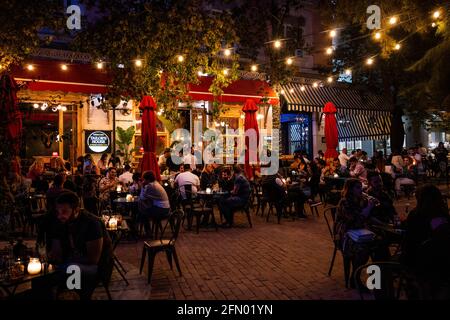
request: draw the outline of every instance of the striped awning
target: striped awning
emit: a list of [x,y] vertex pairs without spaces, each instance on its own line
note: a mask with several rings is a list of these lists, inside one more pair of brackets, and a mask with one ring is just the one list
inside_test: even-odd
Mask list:
[[339,141],[366,140],[384,140],[389,138],[391,123],[391,113],[381,113],[374,115],[369,115],[359,112],[354,112],[351,114],[337,112],[336,117],[338,128],[338,136]]
[[332,86],[319,86],[315,87],[309,84],[290,83],[282,86],[284,92],[281,96],[283,106],[285,111],[290,112],[322,112],[323,106],[330,101],[335,104],[339,112],[349,114],[353,114],[357,111],[368,115],[391,111],[391,105],[383,96],[372,94],[354,89]]

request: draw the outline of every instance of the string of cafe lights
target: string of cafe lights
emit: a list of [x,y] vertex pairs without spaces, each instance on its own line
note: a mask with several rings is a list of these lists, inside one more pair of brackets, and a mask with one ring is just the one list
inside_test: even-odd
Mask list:
[[[385,19],[387,27],[368,34],[359,36],[339,43],[341,45],[357,40],[368,37],[373,37],[374,41],[380,41],[385,33],[392,28],[411,21],[417,18],[413,16],[405,20],[400,20],[401,16],[407,14],[404,12],[400,14],[394,14]],[[361,64],[364,64],[369,67],[373,65],[380,53],[367,57],[358,63],[354,63],[352,67],[347,66],[344,71],[345,75],[350,76],[353,68]],[[432,20],[431,27],[435,28],[437,23],[448,9],[446,4],[431,13]],[[275,50],[279,50],[283,47],[283,43],[290,40],[288,37],[284,39],[275,39],[264,43],[271,46]],[[418,29],[395,43],[393,50],[398,51],[402,48],[402,43],[414,34],[422,29]],[[330,38],[334,38],[338,35],[338,31],[344,29],[344,27],[338,27],[320,32],[318,33],[328,33]],[[223,48],[220,52],[226,60],[231,57],[233,53],[233,48]],[[287,67],[292,66],[297,58],[293,56],[288,56],[278,61],[284,61]],[[252,63],[250,66],[250,72],[258,72],[260,66],[267,64],[265,63]],[[142,58],[138,58],[131,61],[136,68],[141,68],[144,64]],[[100,60],[95,62],[96,68],[100,70],[105,68],[106,61]],[[177,63],[184,63],[186,59],[185,54],[179,54],[175,56]],[[65,72],[69,72],[71,64],[65,63],[60,63],[60,69]],[[331,56],[334,52],[336,48],[332,46],[329,46],[324,49],[325,54]],[[29,71],[35,71],[37,64],[33,64],[29,63],[24,66]],[[327,84],[334,82],[334,76],[330,75],[326,79]],[[226,77],[229,73],[229,68],[224,67],[221,72]],[[197,71],[198,76],[207,76],[201,69]],[[313,82],[313,88],[324,84],[321,82],[317,83]],[[317,33],[304,35],[302,36],[305,37],[316,35]],[[124,64],[118,64],[117,67],[124,68]],[[164,70],[159,70],[157,73],[162,74]]]

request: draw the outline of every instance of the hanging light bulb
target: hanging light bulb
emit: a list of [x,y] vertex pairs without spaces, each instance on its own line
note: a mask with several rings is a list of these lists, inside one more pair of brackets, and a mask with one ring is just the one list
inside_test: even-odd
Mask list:
[[331,38],[334,38],[335,37],[337,33],[336,34],[336,30],[332,29],[334,30],[331,30],[329,34]]
[[381,39],[381,33],[380,32],[376,32],[374,36],[376,40],[377,38],[377,40]]
[[68,68],[66,64],[62,64],[61,67],[62,70],[65,71],[68,69]]
[[274,47],[277,49],[279,49],[281,46],[281,41],[280,40],[276,40],[274,43]]
[[240,117],[241,119],[245,119],[245,115],[241,114]]
[[180,63],[182,63],[184,60],[184,56],[182,55],[178,55],[177,57],[177,61]]
[[62,106],[61,110],[64,112],[68,111],[67,110],[67,107],[66,106]]
[[62,106],[60,105],[59,104],[56,108],[57,110],[61,110]]
[[314,88],[317,88],[318,87],[318,83],[316,82],[314,82],[313,85]]
[[102,69],[103,68],[103,64],[101,61],[97,63],[97,69]]
[[281,95],[284,95],[285,93],[284,89],[283,88],[280,92]]
[[142,65],[142,60],[141,59],[137,59],[136,61],[135,59],[135,66],[137,67],[141,67]]
[[52,107],[51,111],[52,110],[54,112],[56,112],[58,110],[57,107]]
[[300,88],[301,91],[305,91],[306,89],[304,85],[303,84]]
[[288,65],[292,65],[293,61],[293,59],[291,58],[287,58],[286,61],[287,66]]
[[393,25],[397,23],[398,19],[396,16],[394,16],[389,19],[389,24]]
[[433,13],[433,18],[437,19],[438,18],[440,17],[440,12],[441,11],[437,10]]
[[252,72],[256,72],[258,70],[258,66],[254,64],[254,65],[251,66],[251,70]]
[[34,110],[35,109],[39,108],[39,104],[35,103],[33,105]]
[[433,29],[435,26],[436,28],[436,23],[434,21],[432,24]]
[[231,50],[229,49],[225,49],[224,51],[224,55],[227,56],[227,57],[231,55]]
[[372,65],[374,61],[373,60],[372,58],[368,58],[366,61],[367,66],[368,65]]
[[401,47],[401,46],[398,42],[394,47],[395,50],[399,50]]
[[27,67],[28,70],[30,71],[34,70],[34,66],[32,64],[28,64]]
[[203,73],[200,69],[197,73],[199,77],[203,76]]
[[333,81],[333,79],[331,76],[327,78],[327,82],[330,83],[334,82]]
[[290,93],[294,93],[294,89],[292,87],[289,91]]
[[227,68],[225,68],[224,70],[223,68],[223,73],[224,75],[228,75],[228,73],[229,73]]
[[327,55],[331,55],[333,53],[333,49],[334,48],[330,47],[326,49],[326,53]]
[[345,72],[346,75],[351,75],[351,69],[346,69]]
[[47,103],[43,103],[41,106],[41,110],[43,111],[47,109],[48,108],[48,104]]

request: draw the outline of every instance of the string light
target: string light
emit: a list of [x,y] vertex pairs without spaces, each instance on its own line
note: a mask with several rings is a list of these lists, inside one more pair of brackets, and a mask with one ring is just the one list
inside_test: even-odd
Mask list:
[[313,85],[314,88],[317,88],[318,87],[318,83],[316,82],[314,82]]
[[252,72],[256,72],[258,70],[258,66],[254,64],[254,65],[251,66],[251,70]]
[[35,103],[33,105],[34,110],[35,109],[39,108],[39,104]]
[[286,64],[289,65],[291,65],[293,63],[293,59],[291,58],[287,58],[286,60]]
[[142,60],[138,59],[136,60],[135,61],[135,66],[137,67],[141,67],[142,65]]
[[104,68],[103,67],[103,63],[102,62],[98,62],[97,64],[97,68],[100,69]]
[[434,21],[432,24],[433,29],[435,26],[436,28],[436,23]]
[[284,89],[283,88],[280,92],[281,95],[284,95],[285,93]]
[[373,63],[373,59],[372,58],[368,58],[366,61],[367,66],[368,65],[372,65]]
[[393,25],[397,23],[398,19],[398,18],[394,16],[390,18],[389,21],[390,24]]
[[433,13],[433,18],[437,19],[438,18],[440,17],[440,12],[441,11],[437,10]]
[[303,84],[300,88],[301,91],[305,91],[306,89],[304,85]]
[[278,49],[279,48],[281,47],[281,41],[277,40],[274,42],[274,47]]
[[184,56],[182,55],[178,55],[177,60],[180,64],[181,63],[184,61]]
[[394,47],[395,50],[399,50],[401,47],[401,46],[398,42]]
[[64,106],[60,109],[64,112],[67,111],[67,107],[65,106]]
[[241,119],[245,119],[245,115],[241,114],[240,117]]
[[378,39],[377,40],[381,38],[381,33],[380,32],[376,32],[374,36],[376,38],[374,39]]
[[345,72],[346,75],[351,75],[351,69],[346,69]]
[[333,81],[333,79],[331,76],[327,78],[327,82],[330,83],[334,82]]
[[61,67],[62,70],[65,71],[68,69],[68,68],[66,64],[62,64]]
[[27,67],[28,70],[30,71],[34,70],[34,66],[32,64],[28,64]]
[[203,73],[200,69],[197,73],[199,77],[200,75],[200,77],[203,76]]
[[59,104],[56,108],[57,110],[61,110],[62,108],[61,104],[60,106]]
[[228,69],[224,68],[226,69],[223,69],[223,73],[224,75],[228,75],[229,72]]
[[336,30],[331,30],[329,34],[331,38],[334,38],[336,35]]
[[333,49],[334,48],[330,47],[326,49],[326,53],[327,55],[331,55],[333,53]]
[[294,89],[291,88],[289,91],[290,93],[294,93]]
[[231,54],[231,50],[229,49],[225,49],[224,52],[225,57],[226,56],[230,56]]

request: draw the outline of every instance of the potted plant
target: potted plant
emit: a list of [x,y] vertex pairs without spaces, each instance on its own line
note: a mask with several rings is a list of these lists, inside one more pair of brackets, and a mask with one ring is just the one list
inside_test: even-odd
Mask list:
[[121,127],[117,127],[116,131],[117,135],[116,136],[116,142],[119,148],[120,152],[124,159],[124,164],[130,163],[131,152],[130,148],[135,132],[135,130],[134,126],[132,126],[125,130]]

